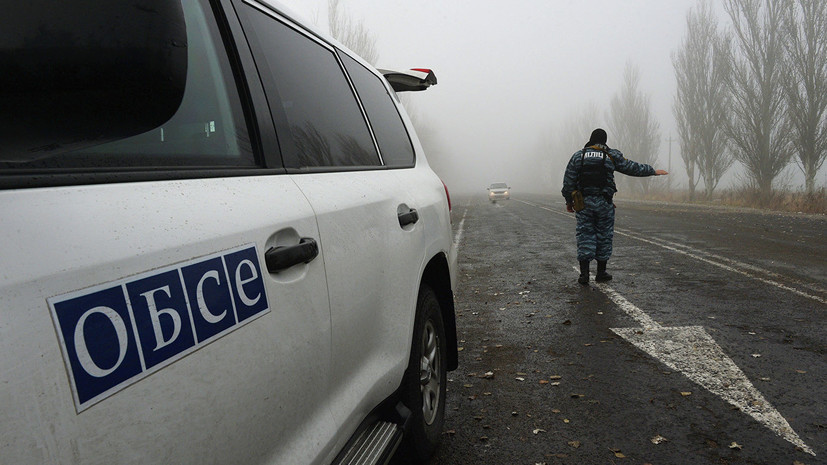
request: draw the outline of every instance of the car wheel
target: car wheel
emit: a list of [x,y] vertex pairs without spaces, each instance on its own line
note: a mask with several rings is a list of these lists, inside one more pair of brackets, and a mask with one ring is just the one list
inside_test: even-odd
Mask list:
[[402,388],[402,401],[412,412],[409,431],[406,437],[405,446],[408,450],[409,454],[423,461],[432,455],[439,443],[443,427],[446,392],[446,340],[440,305],[433,290],[428,285],[421,285],[417,305],[410,360],[404,376]]

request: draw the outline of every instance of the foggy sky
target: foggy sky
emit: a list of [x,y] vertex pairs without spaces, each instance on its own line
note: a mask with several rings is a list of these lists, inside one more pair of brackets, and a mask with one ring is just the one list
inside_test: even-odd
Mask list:
[[[421,67],[434,69],[439,85],[410,96],[417,116],[439,137],[440,152],[429,157],[450,158],[450,163],[441,160],[439,173],[454,191],[483,190],[492,181],[507,181],[518,193],[521,181],[536,179],[529,164],[520,162],[524,155],[538,150],[544,133],[568,116],[578,116],[578,106],[594,102],[604,111],[621,84],[624,67],[628,61],[641,69],[640,89],[650,96],[652,110],[663,135],[657,168],[668,168],[669,137],[677,138],[672,108],[676,84],[670,54],[679,47],[684,36],[686,13],[698,0],[514,0],[507,2],[487,0],[340,0],[346,14],[362,22],[374,36],[379,53],[378,67],[403,69]],[[326,31],[327,0],[282,0],[286,4]],[[672,143],[672,183],[685,187],[686,179],[677,141]],[[715,1],[711,2],[723,26],[729,24],[722,7]],[[733,174],[743,170],[736,162],[725,177],[722,186],[732,182]],[[568,153],[547,155],[567,158],[580,147],[572,147]],[[593,127],[607,127],[606,120],[600,120]],[[526,190],[543,191],[545,186],[532,186]],[[799,174],[799,169],[792,165],[787,169]],[[634,153],[625,153],[628,158],[635,159]],[[612,146],[612,132],[607,143]]]

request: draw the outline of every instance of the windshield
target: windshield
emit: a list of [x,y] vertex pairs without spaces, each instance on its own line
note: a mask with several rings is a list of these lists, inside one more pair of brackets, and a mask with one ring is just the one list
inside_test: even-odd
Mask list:
[[508,187],[506,183],[494,183],[489,187],[492,189],[507,189]]

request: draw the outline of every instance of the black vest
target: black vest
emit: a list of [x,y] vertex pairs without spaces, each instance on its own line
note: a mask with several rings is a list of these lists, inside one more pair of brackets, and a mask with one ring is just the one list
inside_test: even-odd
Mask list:
[[607,184],[607,169],[605,165],[607,153],[589,148],[584,150],[581,156],[582,165],[579,175],[578,187],[584,195],[602,195],[603,191]]

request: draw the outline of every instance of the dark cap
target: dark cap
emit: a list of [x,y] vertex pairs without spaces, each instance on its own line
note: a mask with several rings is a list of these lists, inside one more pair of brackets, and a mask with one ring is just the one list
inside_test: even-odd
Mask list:
[[596,128],[591,134],[589,141],[587,145],[600,144],[606,144],[607,140],[607,135],[606,131],[600,128]]

